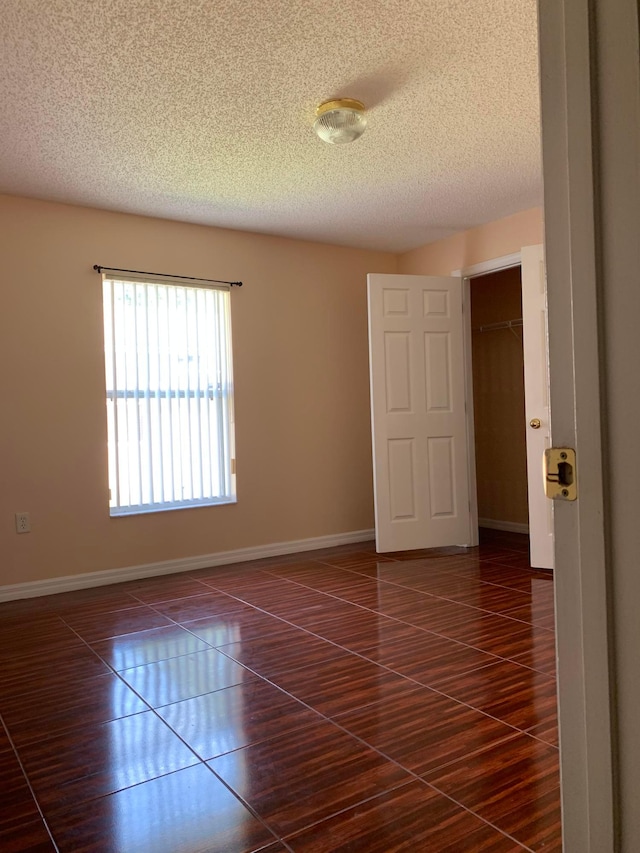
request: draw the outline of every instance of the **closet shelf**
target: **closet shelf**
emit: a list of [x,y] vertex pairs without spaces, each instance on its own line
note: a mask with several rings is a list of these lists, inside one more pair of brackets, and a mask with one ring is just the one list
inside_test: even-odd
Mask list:
[[472,329],[475,332],[486,332],[504,329],[512,329],[518,327],[522,327],[523,323],[522,317],[516,319],[510,320],[489,324],[479,326]]

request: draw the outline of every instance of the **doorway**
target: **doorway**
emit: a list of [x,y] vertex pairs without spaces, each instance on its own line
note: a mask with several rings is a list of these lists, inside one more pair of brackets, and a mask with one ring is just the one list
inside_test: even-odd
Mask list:
[[525,417],[524,364],[522,318],[522,278],[520,265],[469,278],[469,290],[471,314],[471,350],[476,481],[478,508],[478,523],[480,527],[527,534],[529,530]]
[[[515,447],[521,446],[523,434],[526,457],[526,475],[522,477],[522,458],[514,464],[514,493],[526,483],[528,512],[524,513],[524,500],[520,499],[520,518],[514,524],[528,524],[531,565],[539,568],[554,569],[554,503],[546,498],[542,480],[541,460],[550,443],[550,417],[546,279],[543,248],[540,244],[521,247],[520,252],[453,272],[463,279],[463,309],[465,316],[465,368],[466,400],[474,400],[472,346],[491,348],[491,342],[479,343],[478,335],[505,336],[503,343],[521,341],[523,360],[518,359],[518,375],[523,370],[524,386],[523,398],[517,393],[517,400],[524,399],[524,413],[519,402],[510,413],[514,419],[511,435]],[[484,516],[478,512],[478,495],[475,458],[476,448],[474,408],[469,405],[467,413],[468,476],[470,487],[472,528],[477,530],[479,520],[505,522],[511,518],[496,518],[494,507],[484,508]],[[498,444],[494,444],[491,459],[492,468],[486,468],[485,474],[499,491],[496,479],[502,480],[504,490],[511,475],[508,447],[502,447],[498,455]],[[504,312],[499,311],[500,298],[483,300],[481,296],[476,296],[476,320],[472,323],[471,287],[473,282],[480,279],[495,281],[506,304]],[[492,407],[487,417],[498,418],[498,435],[505,426],[499,399]],[[498,375],[505,368],[499,355],[491,360],[491,373]],[[486,327],[483,332],[472,332],[472,325]],[[509,271],[515,268],[515,278],[509,286]],[[505,326],[492,329],[490,319]],[[510,356],[506,349],[503,354],[506,360],[514,357],[513,348]],[[485,303],[478,306],[478,298]]]

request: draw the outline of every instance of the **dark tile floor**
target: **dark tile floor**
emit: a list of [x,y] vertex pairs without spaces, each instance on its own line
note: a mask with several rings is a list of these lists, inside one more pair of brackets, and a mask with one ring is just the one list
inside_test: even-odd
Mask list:
[[553,576],[528,568],[526,537],[485,531],[480,548],[378,555],[369,543],[0,604],[0,851],[34,851],[148,853],[351,852],[506,853],[561,850],[556,711]]

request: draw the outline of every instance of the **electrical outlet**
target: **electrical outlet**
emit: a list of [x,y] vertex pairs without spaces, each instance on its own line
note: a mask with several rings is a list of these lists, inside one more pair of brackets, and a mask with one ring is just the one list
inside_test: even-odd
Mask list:
[[28,512],[21,512],[15,514],[16,533],[20,534],[23,533],[27,533],[31,531],[30,516]]

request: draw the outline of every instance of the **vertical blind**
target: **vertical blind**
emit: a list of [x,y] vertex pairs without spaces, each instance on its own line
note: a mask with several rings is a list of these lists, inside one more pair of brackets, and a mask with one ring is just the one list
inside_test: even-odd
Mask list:
[[116,278],[113,274],[103,276],[106,386],[110,504],[111,516],[235,501],[235,494],[230,302],[228,289],[187,286],[177,282]]

